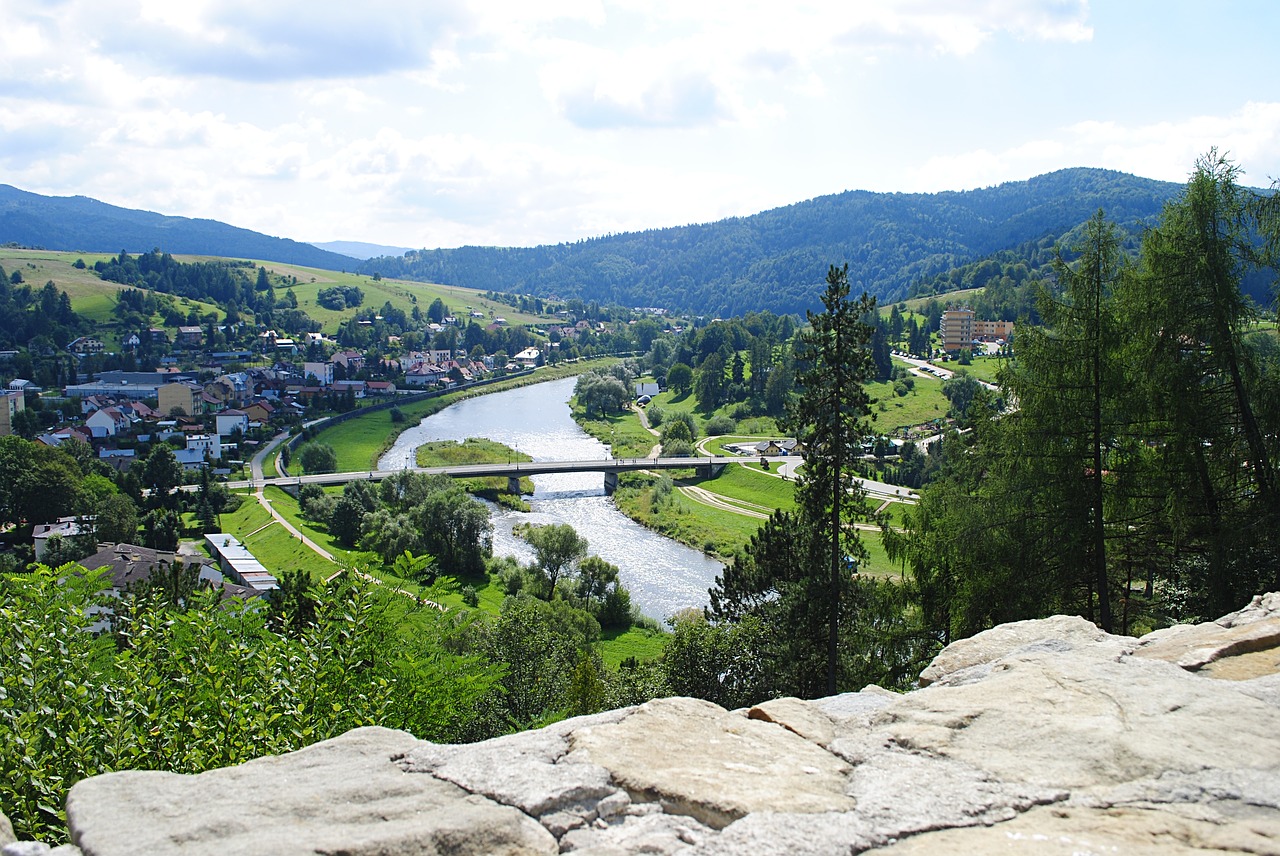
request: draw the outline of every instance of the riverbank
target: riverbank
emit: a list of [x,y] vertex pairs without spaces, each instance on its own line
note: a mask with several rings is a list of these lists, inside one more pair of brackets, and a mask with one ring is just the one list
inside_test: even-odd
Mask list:
[[453,404],[475,397],[574,376],[596,366],[609,365],[617,361],[618,357],[601,357],[553,366],[542,366],[532,372],[434,397],[406,403],[395,408],[401,415],[403,421],[393,421],[392,411],[383,410],[351,418],[339,424],[323,428],[313,436],[312,441],[332,446],[337,454],[339,471],[357,471],[375,468],[379,458],[391,448],[401,433],[418,425],[422,420]]

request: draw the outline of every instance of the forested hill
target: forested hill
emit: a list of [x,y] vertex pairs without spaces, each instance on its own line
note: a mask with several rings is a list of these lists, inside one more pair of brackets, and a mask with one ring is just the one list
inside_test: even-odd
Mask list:
[[349,270],[356,264],[352,258],[292,240],[272,237],[212,220],[167,216],[151,212],[117,207],[86,197],[50,197],[23,191],[7,185],[0,185],[0,242],[54,250],[119,253],[122,249],[135,254],[158,248],[170,254],[192,254],[273,261],[334,270]]
[[364,273],[497,290],[731,316],[762,308],[783,314],[816,309],[828,264],[849,262],[851,283],[887,301],[905,297],[909,287],[989,254],[1068,233],[1101,208],[1109,218],[1131,229],[1153,221],[1165,202],[1180,192],[1182,186],[1111,171],[1078,167],[980,190],[931,194],[848,192],[826,196],[741,218],[529,248],[468,247],[414,252],[369,260],[357,268]]

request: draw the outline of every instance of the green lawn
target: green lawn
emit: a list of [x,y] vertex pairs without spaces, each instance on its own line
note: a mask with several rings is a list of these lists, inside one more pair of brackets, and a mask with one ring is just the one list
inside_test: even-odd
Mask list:
[[[36,292],[51,280],[58,289],[66,292],[71,300],[74,311],[95,325],[94,335],[111,349],[118,350],[122,332],[114,327],[115,319],[113,312],[116,303],[115,294],[129,286],[101,280],[91,269],[95,262],[112,258],[115,254],[46,251],[0,247],[0,264],[8,276],[20,271],[26,284]],[[215,305],[178,298],[176,303],[184,312],[193,308],[200,314],[219,311]],[[83,259],[86,264],[84,270],[73,267],[77,259]],[[154,323],[161,323],[157,316]]]
[[[339,567],[320,556],[292,536],[269,515],[252,496],[247,496],[237,512],[221,515],[221,524],[224,531],[237,537],[269,571],[278,575],[287,570],[305,569],[315,578],[323,578],[335,572]],[[280,513],[289,520],[288,503],[278,498],[292,499],[277,489],[271,489],[270,497]],[[296,502],[292,507],[296,511]]]
[[794,496],[795,482],[761,472],[757,464],[731,464],[725,467],[717,477],[694,481],[697,486],[721,496],[769,509],[791,510],[795,507]]
[[979,380],[994,384],[997,380],[997,374],[1001,368],[1010,363],[1007,359],[995,357],[980,356],[973,358],[970,365],[962,365],[955,361],[951,361],[944,363],[935,363],[941,367],[957,372],[964,372]]
[[639,661],[655,659],[660,656],[670,638],[669,634],[643,627],[633,627],[625,631],[604,631],[599,647],[602,658],[608,667],[616,669],[621,662],[629,657],[634,657]]
[[896,395],[893,382],[868,383],[868,391],[873,400],[870,419],[875,431],[886,434],[893,434],[896,429],[920,424],[946,415],[949,403],[941,391],[942,380],[932,377],[921,377],[912,375],[913,387],[905,396]]

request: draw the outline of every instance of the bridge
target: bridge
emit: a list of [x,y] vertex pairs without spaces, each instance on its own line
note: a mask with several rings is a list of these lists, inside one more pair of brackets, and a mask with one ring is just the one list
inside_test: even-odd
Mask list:
[[507,477],[510,492],[519,493],[519,479],[526,476],[562,473],[604,472],[606,494],[611,495],[616,490],[619,473],[645,470],[694,469],[704,477],[716,477],[729,463],[742,462],[742,457],[713,457],[635,458],[565,461],[526,461],[502,463],[426,467],[318,474],[226,482],[230,489],[275,485],[284,488],[309,484],[337,485],[360,480],[381,480],[405,471],[445,475],[456,478]]

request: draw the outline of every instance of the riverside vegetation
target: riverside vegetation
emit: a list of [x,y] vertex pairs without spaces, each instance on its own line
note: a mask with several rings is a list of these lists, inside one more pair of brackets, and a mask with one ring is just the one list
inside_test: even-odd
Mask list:
[[[264,609],[195,591],[176,600],[156,591],[135,591],[116,605],[117,631],[97,637],[82,631],[101,583],[68,567],[4,574],[0,591],[0,717],[16,738],[0,750],[0,796],[24,838],[59,834],[62,794],[80,776],[143,764],[190,771],[298,746],[367,721],[403,726],[423,737],[472,739],[667,694],[694,695],[732,708],[781,694],[812,696],[876,683],[903,688],[945,642],[1004,621],[1068,611],[1123,631],[1223,612],[1280,583],[1275,461],[1280,434],[1280,348],[1239,288],[1246,274],[1273,266],[1280,230],[1275,199],[1241,190],[1230,162],[1208,155],[1128,263],[1102,214],[1061,255],[1055,279],[1038,285],[1044,333],[1028,332],[1000,380],[1005,398],[978,389],[955,415],[971,429],[934,445],[920,503],[882,531],[890,555],[906,566],[893,583],[858,573],[868,556],[857,525],[869,512],[853,487],[853,463],[876,407],[861,389],[876,377],[894,381],[885,333],[869,301],[850,301],[848,277],[831,268],[824,310],[799,337],[789,318],[758,316],[651,341],[642,368],[698,402],[699,418],[774,419],[811,449],[791,504],[760,525],[718,580],[708,612],[676,616],[670,639],[657,657],[607,665],[598,646],[604,621],[623,620],[622,599],[608,568],[586,566],[569,532],[531,534],[540,558],[529,568],[485,556],[483,526],[456,487],[417,478],[306,496],[304,513],[316,528],[333,529],[339,502],[347,509],[336,533],[419,587],[403,592],[348,571],[323,584],[304,573],[283,574],[281,597]],[[106,508],[118,493],[145,512],[144,532],[157,543],[175,537],[186,515],[226,513],[238,501],[211,485],[184,511],[170,462],[158,450],[121,490],[82,449],[39,450],[19,438],[0,438],[3,519],[64,509]],[[662,443],[691,443],[693,433],[673,409]],[[458,529],[425,534],[428,513],[458,515]],[[426,604],[438,592],[476,606],[442,612]],[[600,401],[578,402],[597,416],[617,406],[600,383]],[[445,579],[456,579],[462,592],[444,593]]]

